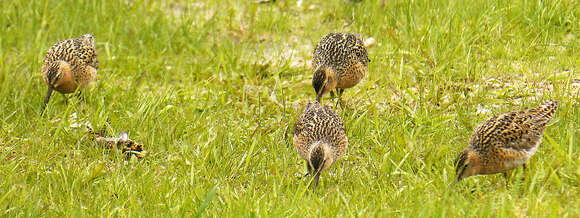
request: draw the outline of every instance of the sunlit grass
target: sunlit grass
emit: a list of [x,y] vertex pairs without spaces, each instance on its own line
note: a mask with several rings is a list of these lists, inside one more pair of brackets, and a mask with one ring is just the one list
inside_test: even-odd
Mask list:
[[[578,1],[363,1],[359,3],[340,1],[279,1],[269,4],[255,4],[250,1],[166,1],[34,1],[6,0],[0,2],[0,94],[3,100],[0,109],[0,214],[5,216],[26,215],[99,215],[216,216],[220,215],[293,216],[333,215],[352,216],[558,216],[577,217],[580,213],[580,158],[579,64],[580,6]],[[308,189],[305,165],[292,146],[293,123],[307,101],[314,99],[309,64],[313,47],[328,32],[357,32],[376,39],[377,45],[369,50],[369,74],[361,84],[345,91],[346,108],[337,112],[344,118],[350,145],[347,155],[321,176],[321,185],[315,190]],[[528,172],[523,181],[521,170],[516,170],[506,189],[502,175],[472,177],[450,188],[454,173],[452,160],[466,146],[473,128],[489,116],[505,111],[532,107],[548,99],[560,100],[559,110],[544,135],[544,142],[529,163]],[[91,33],[95,36],[100,65],[98,81],[84,93],[85,101],[70,95],[67,105],[61,95],[54,95],[43,118],[39,114],[46,87],[39,74],[45,51],[56,41]],[[105,150],[90,141],[83,128],[71,128],[71,124],[86,121],[98,128],[110,123],[112,136],[126,130],[132,139],[144,144],[149,153],[143,161],[124,161],[120,152]]]

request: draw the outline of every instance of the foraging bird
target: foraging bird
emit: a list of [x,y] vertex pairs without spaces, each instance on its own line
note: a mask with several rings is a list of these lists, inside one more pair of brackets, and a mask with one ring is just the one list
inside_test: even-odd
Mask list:
[[42,71],[43,81],[48,85],[48,90],[41,111],[41,117],[49,100],[54,89],[63,94],[75,92],[77,87],[84,88],[92,81],[96,78],[97,74],[98,64],[94,38],[91,34],[86,34],[78,38],[74,38],[58,42],[49,49],[45,57]]
[[523,111],[513,111],[494,116],[477,126],[472,135],[468,147],[459,154],[455,161],[457,182],[470,176],[503,173],[507,180],[507,171],[514,169],[520,166],[525,170],[527,160],[534,155],[542,140],[542,133],[552,118],[557,108],[557,101],[549,101],[539,106]]
[[[367,73],[367,65],[370,60],[368,57],[366,48],[361,35],[357,34],[341,33],[330,33],[323,37],[314,50],[312,65],[314,71],[313,75],[312,84],[317,96],[317,101],[320,102],[321,97],[326,93],[330,92],[332,97],[334,95],[333,91],[335,88],[340,101],[344,89],[353,87],[361,81]],[[375,42],[367,42],[366,46],[372,46]]]
[[332,165],[336,161],[344,155],[348,146],[348,141],[342,119],[332,110],[326,106],[322,106],[317,102],[313,103],[309,102],[305,109],[296,122],[294,126],[294,130],[293,143],[295,148],[303,159],[305,159],[307,163],[308,174],[314,175],[314,187],[318,184],[320,173]]

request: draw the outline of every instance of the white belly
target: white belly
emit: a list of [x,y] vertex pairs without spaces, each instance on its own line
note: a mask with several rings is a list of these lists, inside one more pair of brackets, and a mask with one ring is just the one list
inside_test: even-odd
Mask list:
[[507,169],[513,169],[521,166],[529,159],[535,154],[538,148],[540,143],[541,143],[541,138],[536,144],[529,149],[528,150],[524,150],[518,151],[524,153],[520,157],[512,160],[506,161],[504,161],[504,167]]

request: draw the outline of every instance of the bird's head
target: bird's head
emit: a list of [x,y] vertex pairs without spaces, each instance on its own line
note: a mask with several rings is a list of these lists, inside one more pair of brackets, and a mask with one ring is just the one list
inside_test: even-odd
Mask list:
[[327,168],[332,164],[333,160],[333,158],[331,154],[330,147],[329,143],[322,141],[315,141],[310,148],[309,152],[309,156],[308,163],[313,171],[312,173],[318,172],[318,173]]
[[47,85],[62,93],[71,93],[75,91],[77,87],[77,83],[75,82],[71,67],[67,62],[63,61],[55,61],[49,65],[45,70],[43,78]]
[[473,149],[467,148],[461,152],[455,160],[454,164],[456,168],[456,183],[467,177],[479,174],[481,166],[480,165],[480,159],[479,155]]
[[317,101],[320,102],[321,97],[326,93],[331,91],[331,90],[335,88],[336,84],[335,74],[333,70],[327,67],[318,67],[314,72],[313,78],[312,80],[312,84],[317,96]]

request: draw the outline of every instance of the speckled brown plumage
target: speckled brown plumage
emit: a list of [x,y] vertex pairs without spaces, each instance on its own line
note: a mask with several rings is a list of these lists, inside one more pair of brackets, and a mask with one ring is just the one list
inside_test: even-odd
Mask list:
[[48,89],[44,104],[41,111],[42,114],[49,100],[53,90],[57,91],[64,94],[74,92],[79,85],[82,89],[96,78],[98,64],[95,46],[94,37],[88,33],[78,38],[74,38],[62,41],[57,43],[50,48],[46,54],[42,68],[42,73],[43,79],[47,85]]
[[339,33],[332,33],[323,37],[314,50],[312,65],[314,71],[312,84],[317,96],[317,101],[320,102],[320,98],[327,92],[332,92],[335,88],[340,98],[344,89],[353,87],[361,81],[367,73],[369,58],[364,44],[362,38],[359,34]]
[[294,126],[294,130],[293,143],[295,148],[303,159],[305,159],[307,163],[309,174],[314,174],[315,178],[314,183],[315,187],[318,182],[320,172],[330,167],[333,163],[344,155],[348,146],[348,141],[342,119],[332,110],[326,106],[322,106],[317,102],[311,103],[310,101],[303,112],[297,120]]
[[534,155],[541,142],[542,133],[556,112],[557,106],[557,101],[549,101],[537,107],[522,111],[515,111],[504,113],[494,116],[477,126],[472,135],[468,147],[459,154],[455,161],[457,181],[470,176],[492,174],[505,172],[521,166],[525,167],[525,163],[530,157]]

